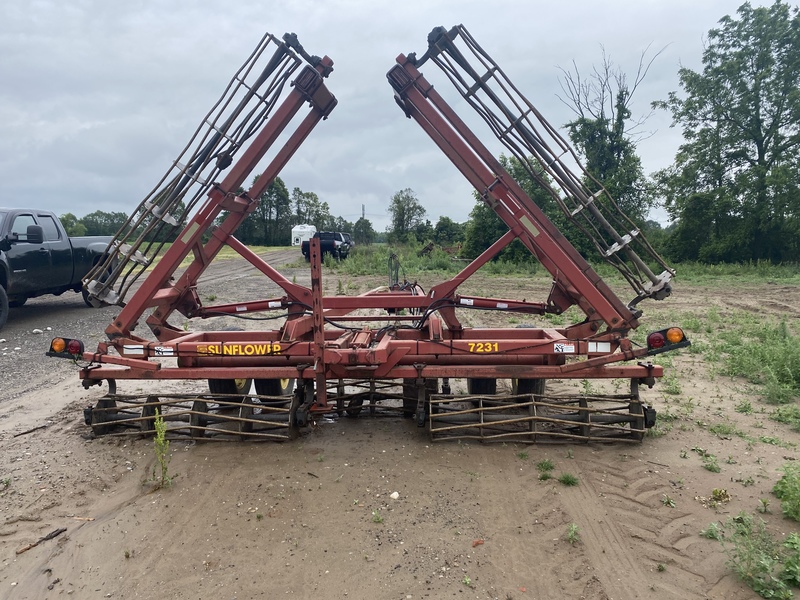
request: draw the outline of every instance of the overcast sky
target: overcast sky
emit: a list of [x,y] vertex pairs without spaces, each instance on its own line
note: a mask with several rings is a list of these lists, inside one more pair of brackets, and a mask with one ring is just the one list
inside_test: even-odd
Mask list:
[[[679,89],[677,73],[680,65],[700,69],[704,37],[726,13],[734,16],[740,0],[626,0],[542,2],[534,0],[434,0],[401,2],[377,0],[188,0],[115,2],[107,0],[21,0],[0,4],[0,206],[34,206],[81,217],[96,210],[130,213],[171,165],[235,72],[266,31],[279,37],[293,31],[310,54],[327,55],[336,63],[327,85],[340,102],[328,120],[320,123],[280,176],[289,187],[316,192],[335,214],[355,222],[365,205],[366,215],[380,231],[388,224],[387,206],[393,193],[411,187],[434,224],[442,214],[460,222],[466,220],[473,205],[471,188],[415,122],[406,119],[395,103],[385,76],[399,53],[425,52],[427,35],[434,26],[463,24],[550,123],[560,128],[573,116],[559,99],[561,71],[575,64],[585,73],[602,61],[602,47],[613,62],[633,77],[641,54],[649,45],[651,55],[664,48],[633,101],[635,118],[650,113],[649,104]],[[682,137],[665,113],[654,113],[642,131],[650,135],[638,145],[647,174],[670,164]],[[420,69],[447,100],[455,101],[454,92],[431,62]],[[491,134],[478,129],[478,137],[487,140]]]

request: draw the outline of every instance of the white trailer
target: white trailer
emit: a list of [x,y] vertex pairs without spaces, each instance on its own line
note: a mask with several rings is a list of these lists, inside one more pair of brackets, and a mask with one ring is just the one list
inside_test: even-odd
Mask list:
[[318,229],[313,225],[301,224],[293,227],[292,230],[292,246],[298,246],[302,244],[302,242],[311,239]]

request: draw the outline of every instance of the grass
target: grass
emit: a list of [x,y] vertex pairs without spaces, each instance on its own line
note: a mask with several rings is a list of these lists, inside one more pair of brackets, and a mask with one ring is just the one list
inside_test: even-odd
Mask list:
[[736,329],[723,335],[721,349],[726,355],[723,374],[742,377],[751,383],[761,386],[764,400],[771,404],[786,404],[794,400],[800,393],[800,340],[789,328],[785,321],[774,323],[761,323],[750,320],[741,320]]
[[579,481],[578,477],[569,473],[563,473],[557,479],[562,485],[570,487],[579,485]]
[[171,485],[173,477],[168,473],[170,459],[169,452],[170,441],[166,439],[166,425],[159,409],[155,408],[154,425],[155,433],[154,444],[154,448],[158,465],[160,468],[160,477],[156,472],[156,467],[154,464],[153,473],[153,478],[158,488],[167,487]]
[[554,470],[555,467],[553,462],[549,459],[544,459],[538,462],[537,462],[536,466],[537,470],[541,473],[548,473]]

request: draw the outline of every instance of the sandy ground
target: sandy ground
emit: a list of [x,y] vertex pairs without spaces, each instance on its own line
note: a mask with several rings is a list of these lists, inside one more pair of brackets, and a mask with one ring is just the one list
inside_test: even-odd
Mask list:
[[[698,354],[683,350],[670,367],[680,385],[680,394],[666,394],[663,383],[642,393],[667,419],[640,444],[530,446],[447,442],[434,444],[413,422],[393,417],[331,420],[287,443],[171,443],[172,487],[154,490],[149,482],[156,464],[152,439],[92,438],[81,411],[103,392],[83,389],[71,364],[42,357],[48,334],[32,339],[29,330],[85,314],[79,300],[39,299],[30,301],[3,331],[4,368],[22,361],[30,367],[4,379],[0,403],[0,599],[88,598],[240,599],[288,597],[347,598],[652,599],[751,598],[755,595],[728,571],[720,544],[697,534],[711,522],[744,511],[755,513],[762,497],[772,499],[765,519],[773,533],[798,531],[798,524],[784,519],[771,490],[785,461],[797,459],[800,435],[768,419],[769,410],[744,382],[723,377]],[[721,317],[745,310],[758,319],[800,314],[800,289],[777,285],[740,287],[734,297],[719,287],[691,287],[678,284],[671,300],[646,308],[645,326],[705,314],[712,305]],[[577,487],[538,479],[537,461],[552,460],[555,476],[568,472],[580,479]],[[708,425],[727,422],[756,440],[768,435],[781,445],[711,434]],[[721,473],[704,469],[700,450],[716,455]],[[707,500],[715,488],[726,490],[731,500],[711,507]],[[519,280],[496,279],[482,285],[511,290],[520,287]],[[733,408],[743,400],[750,400],[757,412],[743,415]],[[66,531],[19,554],[20,550],[63,527]],[[112,313],[94,314],[99,335]],[[574,523],[581,539],[570,544],[566,532]],[[345,285],[365,289],[369,282],[350,277]],[[227,277],[249,277],[247,270],[228,269]]]

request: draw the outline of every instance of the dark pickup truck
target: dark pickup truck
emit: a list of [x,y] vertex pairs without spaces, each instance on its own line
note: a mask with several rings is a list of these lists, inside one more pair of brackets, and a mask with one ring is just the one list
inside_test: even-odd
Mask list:
[[[103,257],[112,237],[99,236],[91,237],[68,237],[60,221],[53,213],[41,210],[0,208],[0,329],[4,326],[8,318],[9,308],[23,305],[28,298],[49,294],[59,295],[66,291],[82,292],[82,279],[97,261]],[[84,293],[84,301],[88,302]]]
[[[316,232],[312,238],[319,238],[320,242],[321,255],[330,254],[335,258],[340,259],[347,258],[350,250],[350,245],[345,234],[338,232]],[[309,241],[303,241],[301,245],[301,250],[306,261],[310,261],[309,246]]]

